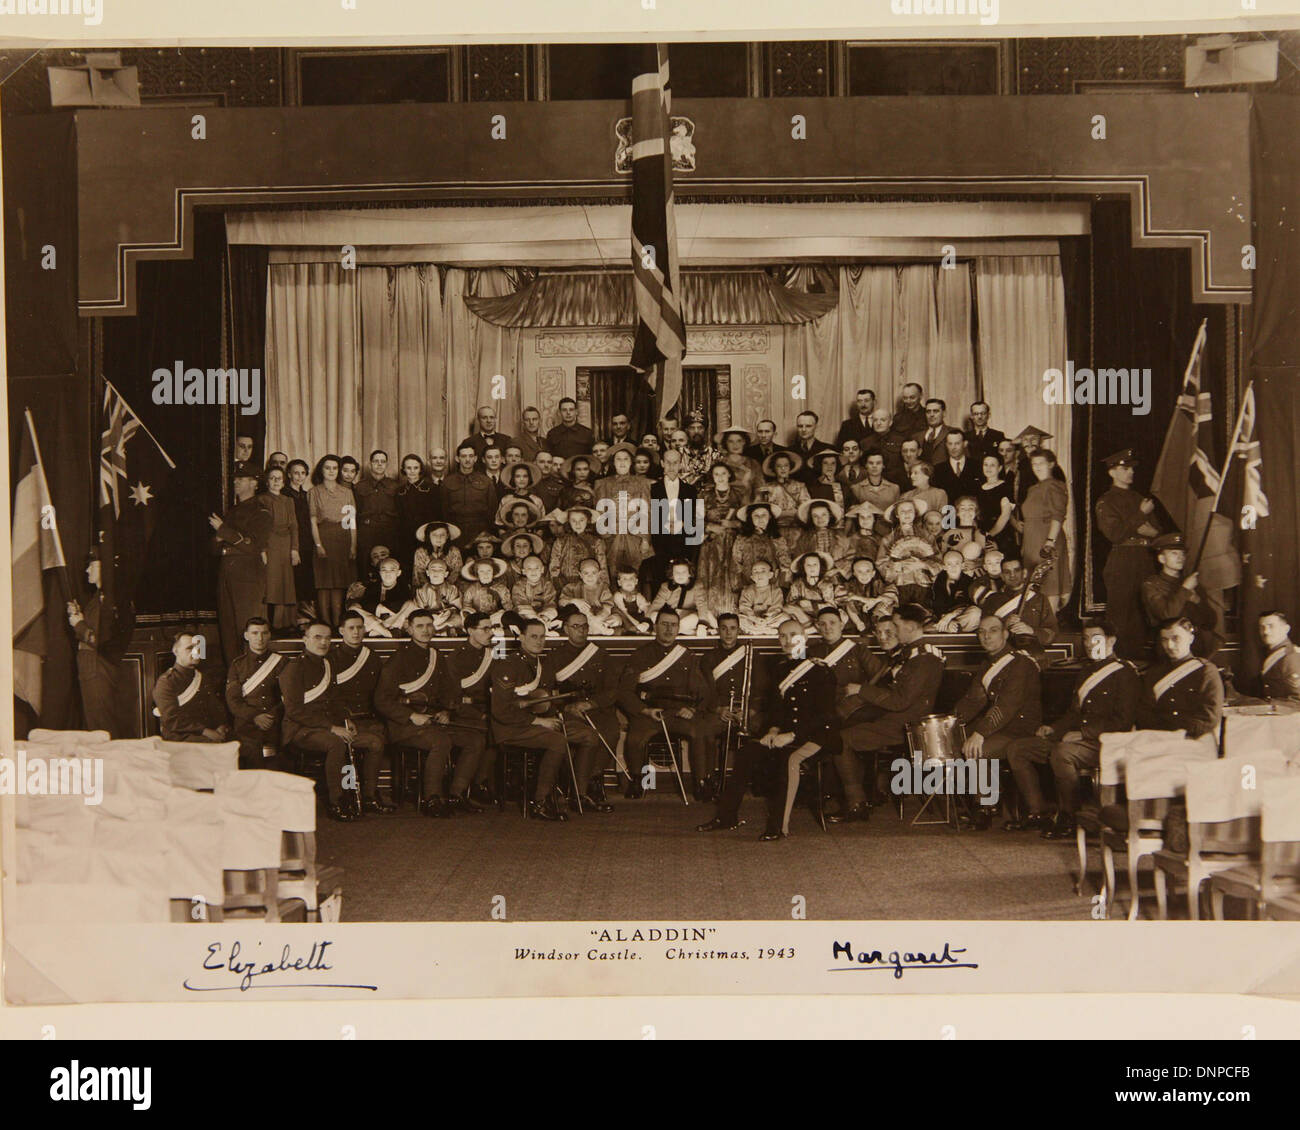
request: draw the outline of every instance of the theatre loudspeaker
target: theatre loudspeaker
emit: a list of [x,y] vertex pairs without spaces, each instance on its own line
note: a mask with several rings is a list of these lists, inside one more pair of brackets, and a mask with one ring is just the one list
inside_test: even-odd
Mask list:
[[1237,41],[1228,35],[1204,37],[1185,51],[1185,88],[1210,87],[1275,81],[1277,77],[1278,45],[1275,41]]

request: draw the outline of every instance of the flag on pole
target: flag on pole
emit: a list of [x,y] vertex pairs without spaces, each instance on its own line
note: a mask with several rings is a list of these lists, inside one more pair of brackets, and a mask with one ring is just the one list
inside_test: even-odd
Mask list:
[[658,368],[659,415],[663,416],[678,402],[682,381],[681,364],[686,348],[674,212],[671,140],[671,99],[667,47],[661,45],[644,45],[641,71],[632,82],[632,167],[633,189],[631,256],[637,324],[630,366],[645,374]]
[[[1214,603],[1221,603],[1221,592],[1240,583],[1240,560],[1233,544],[1234,521],[1214,511],[1221,493],[1221,475],[1213,456],[1213,417],[1210,393],[1201,388],[1201,371],[1206,341],[1206,322],[1201,323],[1184,376],[1184,381],[1153,477],[1152,494],[1161,502],[1186,541],[1189,550],[1188,569],[1199,570],[1202,590]],[[1198,563],[1192,555],[1204,540],[1204,548]]]
[[1219,510],[1235,523],[1240,521],[1243,529],[1252,529],[1257,519],[1269,517],[1269,502],[1262,489],[1262,456],[1256,432],[1256,404],[1253,384],[1248,386],[1244,395],[1237,440],[1234,444],[1227,477],[1223,485]]
[[100,484],[98,514],[102,608],[101,637],[119,643],[127,639],[134,625],[137,588],[158,514],[158,499],[175,465],[113,385],[102,377]]
[[42,673],[47,641],[45,626],[45,570],[67,566],[31,412],[27,409],[14,496],[11,529],[14,680],[14,694],[28,703],[39,717],[42,701]]

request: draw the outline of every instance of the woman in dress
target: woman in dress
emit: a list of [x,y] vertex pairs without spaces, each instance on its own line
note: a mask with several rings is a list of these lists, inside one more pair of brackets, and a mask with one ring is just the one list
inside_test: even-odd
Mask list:
[[742,524],[741,531],[736,537],[732,547],[734,573],[742,588],[748,584],[754,561],[765,560],[771,565],[775,582],[783,588],[789,585],[791,578],[791,555],[785,541],[779,535],[777,520],[778,513],[771,502],[759,501],[741,507],[735,516]]
[[978,527],[988,540],[993,542],[1005,554],[1016,555],[1019,551],[1016,533],[1011,521],[1014,509],[1011,484],[1004,478],[1004,463],[1000,456],[988,453],[980,463],[984,480],[977,494],[978,512]]
[[1040,582],[1039,590],[1055,612],[1069,598],[1071,583],[1067,545],[1062,530],[1068,504],[1068,487],[1057,476],[1057,462],[1054,452],[1040,447],[1030,456],[1030,465],[1035,481],[1027,492],[1021,507],[1023,526],[1022,562],[1026,571],[1030,572],[1047,556],[1055,555],[1055,565]]
[[295,591],[300,608],[310,603],[315,590],[313,564],[313,554],[306,552],[306,547],[312,544],[312,534],[309,497],[311,468],[303,459],[293,459],[287,465],[288,485],[283,493],[293,501],[298,528],[298,542],[300,559],[294,570]]
[[[429,522],[441,517],[441,494],[431,483],[423,460],[413,453],[404,455],[401,461],[401,476],[396,497],[398,513],[398,545],[390,547],[393,556],[404,562],[413,552],[417,546],[416,530]],[[424,577],[421,571],[416,577]]]
[[837,503],[842,509],[847,505],[846,497],[852,499],[848,489],[838,478],[840,463],[838,454],[832,450],[815,453],[809,461],[818,477],[808,486],[809,498],[828,500]]
[[261,556],[266,567],[266,602],[270,606],[269,617],[273,630],[293,627],[297,599],[294,569],[300,564],[299,529],[294,498],[284,495],[285,473],[279,466],[271,465],[264,477],[263,491],[257,498],[271,515],[271,527],[267,547]]
[[809,492],[804,483],[791,477],[803,467],[803,460],[797,453],[778,451],[767,457],[762,468],[767,481],[760,489],[760,498],[772,503],[778,516],[778,524],[781,535],[792,551],[802,531],[798,516],[800,506],[809,500]]
[[825,499],[812,499],[800,505],[799,516],[803,528],[794,551],[798,556],[814,552],[824,554],[831,562],[827,579],[831,583],[848,579],[851,574],[851,565],[854,554],[851,540],[836,527],[843,520],[843,510],[836,502]]
[[318,617],[333,628],[337,627],[343,608],[344,596],[355,575],[355,561],[357,549],[356,506],[352,489],[338,481],[340,462],[338,455],[328,454],[321,458],[312,476],[313,486],[309,492],[310,518],[314,550],[313,567]]
[[[628,517],[627,523],[618,522],[616,531],[606,537],[607,566],[612,584],[616,583],[617,570],[625,565],[639,570],[641,563],[653,554],[648,534],[648,521],[651,488],[648,480],[631,472],[636,449],[627,444],[617,444],[607,453],[607,464],[613,472],[599,480],[595,488],[598,513],[601,503],[612,504],[615,516],[626,513]],[[642,506],[648,520],[639,526],[632,521],[632,514]],[[628,532],[627,526],[647,532]],[[634,505],[634,500],[641,500],[639,505]],[[620,495],[626,496],[621,502]]]
[[714,463],[709,472],[711,485],[702,492],[699,500],[703,510],[705,535],[698,559],[697,584],[700,595],[700,617],[710,628],[716,630],[716,617],[722,612],[736,612],[739,586],[732,558],[732,548],[738,524],[734,516],[742,504],[742,493],[734,486],[731,468],[725,462]]
[[719,447],[722,452],[721,461],[731,468],[734,486],[742,497],[742,506],[754,500],[763,484],[763,475],[759,462],[742,454],[751,441],[749,434],[743,428],[733,427],[722,432],[719,437]]

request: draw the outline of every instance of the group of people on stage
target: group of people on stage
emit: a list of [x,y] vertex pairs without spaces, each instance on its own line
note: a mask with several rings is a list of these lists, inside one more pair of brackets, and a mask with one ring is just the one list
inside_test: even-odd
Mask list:
[[[353,456],[326,454],[314,464],[274,451],[263,470],[253,465],[251,439],[238,439],[233,509],[211,519],[222,560],[220,607],[227,660],[239,647],[240,624],[260,613],[282,632],[312,616],[336,628],[344,611],[360,611],[368,636],[403,635],[412,610],[432,610],[438,635],[461,634],[466,614],[517,612],[558,634],[561,604],[584,608],[593,634],[650,634],[653,614],[666,605],[677,609],[687,634],[716,634],[722,613],[737,613],[744,634],[774,636],[787,619],[810,630],[818,607],[834,603],[860,631],[904,602],[923,605],[941,630],[971,631],[1001,579],[1048,565],[1034,583],[1038,601],[1021,616],[1047,642],[1072,585],[1063,531],[1069,492],[1045,433],[1031,425],[1012,440],[990,425],[990,405],[974,402],[966,431],[947,423],[948,405],[910,383],[892,412],[864,388],[831,443],[819,438],[816,413],[799,413],[794,441],[781,445],[771,419],[709,437],[699,411],[637,439],[626,414],[613,415],[607,441],[579,422],[576,400],[560,400],[556,425],[543,434],[538,410],[527,408],[518,438],[500,433],[492,407],[479,408],[474,431],[455,451],[402,456],[395,477],[388,452],[372,451],[364,467]],[[647,526],[625,516],[640,503],[655,520]]]

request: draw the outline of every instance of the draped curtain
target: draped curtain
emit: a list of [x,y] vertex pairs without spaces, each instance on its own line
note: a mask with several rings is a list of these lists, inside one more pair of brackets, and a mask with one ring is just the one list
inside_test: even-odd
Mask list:
[[465,294],[502,295],[513,289],[509,276],[502,270],[447,270],[444,285],[436,265],[362,266],[347,270],[335,263],[285,263],[268,267],[266,356],[267,448],[313,461],[327,452],[354,455],[363,461],[373,447],[385,448],[395,460],[408,451],[425,457],[433,447],[455,448],[479,404],[496,404],[502,430],[509,432],[519,417],[518,331],[487,324],[466,309]]

